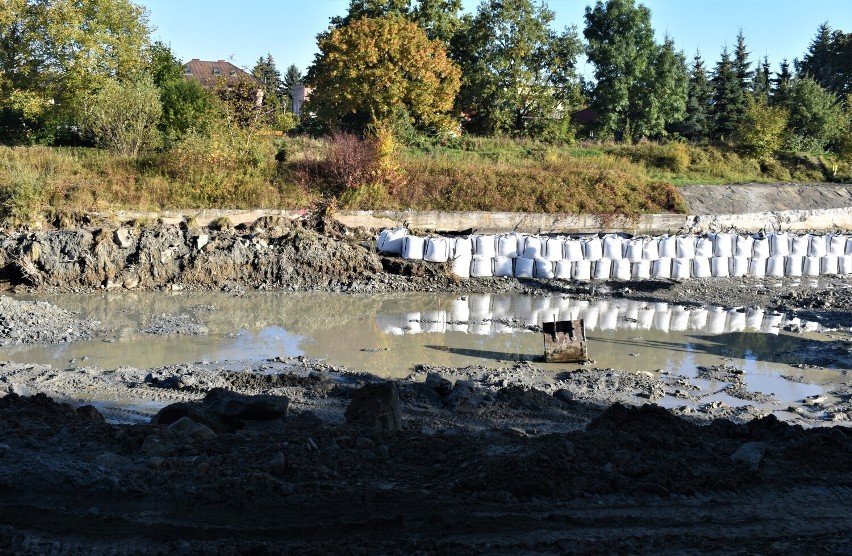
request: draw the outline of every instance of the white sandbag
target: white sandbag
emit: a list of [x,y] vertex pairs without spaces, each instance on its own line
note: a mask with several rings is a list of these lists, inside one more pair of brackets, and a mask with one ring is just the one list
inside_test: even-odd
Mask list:
[[800,236],[791,236],[790,243],[790,256],[800,256],[802,257],[807,256],[810,244],[810,240],[811,236],[807,234]]
[[603,239],[603,258],[613,260],[623,258],[623,240],[620,236],[613,234],[606,234]]
[[714,235],[712,239],[714,247],[713,254],[714,257],[729,257],[733,256],[735,236],[727,233],[720,233]]
[[692,278],[706,278],[712,276],[710,258],[708,257],[697,257],[691,260],[693,261],[692,268]]
[[654,261],[660,258],[660,254],[659,249],[660,241],[656,238],[646,238],[643,243],[642,259],[648,261]]
[[847,237],[842,235],[830,235],[828,242],[829,246],[828,250],[828,254],[835,256],[839,256],[844,255],[847,243]]
[[852,237],[851,237],[847,239],[845,251],[845,255],[852,255]]
[[710,260],[711,275],[714,277],[726,277],[730,275],[730,257],[712,257]]
[[378,250],[386,253],[397,254],[402,254],[403,238],[408,235],[408,230],[405,228],[398,228],[391,230],[383,230],[380,235],[377,244]]
[[574,262],[583,260],[583,243],[579,240],[569,239],[564,242],[564,253],[563,257],[565,261]]
[[709,258],[713,256],[714,250],[714,245],[713,240],[709,237],[701,237],[696,240],[695,245],[695,258]]
[[641,260],[636,262],[631,263],[631,271],[630,275],[631,279],[636,280],[645,280],[650,278],[651,274],[651,267],[652,261]]
[[672,258],[660,258],[652,262],[651,273],[651,277],[654,278],[665,279],[672,278]]
[[516,234],[500,235],[497,240],[497,256],[501,257],[514,258],[518,257],[520,253],[520,244],[523,240],[524,237]]
[[770,246],[770,257],[779,256],[788,256],[790,253],[790,240],[786,233],[774,233],[769,236]]
[[[739,257],[749,257],[753,256],[755,238],[750,235],[737,235],[735,238],[735,243],[734,256]],[[766,246],[767,252],[766,256],[768,256],[768,241]]]
[[641,239],[635,238],[627,241],[624,250],[625,253],[624,258],[628,260],[631,264],[643,260],[643,253],[644,241]]
[[738,277],[746,276],[749,272],[750,257],[746,256],[737,256],[729,258],[729,270],[731,276]]
[[672,260],[671,269],[671,278],[678,280],[689,279],[692,275],[692,267],[691,263],[692,259],[686,258],[677,258]]
[[494,258],[494,276],[503,277],[510,277],[514,276],[514,258],[506,256],[499,256]]
[[535,259],[524,257],[518,257],[515,261],[515,277],[522,278],[533,278]]
[[803,266],[802,275],[807,276],[815,276],[819,275],[820,265],[820,257],[810,256],[805,256]]
[[848,274],[852,274],[852,255],[843,255],[838,257],[838,273],[844,275]]
[[766,237],[759,238],[755,238],[751,255],[753,258],[766,259],[771,256],[771,243],[770,238]]
[[611,271],[612,265],[612,260],[604,258],[599,260],[595,262],[594,269],[593,278],[597,280],[606,280],[610,278]]
[[442,263],[449,260],[450,248],[450,242],[448,238],[427,238],[425,248],[424,260],[431,262]]
[[543,257],[543,247],[541,238],[534,236],[525,236],[523,242],[524,246],[521,254],[524,258],[531,259],[537,259]]
[[696,238],[692,236],[678,236],[676,242],[676,249],[677,253],[676,258],[681,259],[691,259],[695,257],[695,246]]
[[831,236],[811,235],[808,252],[808,256],[822,257],[828,254],[828,249]]
[[457,276],[464,278],[469,278],[470,276],[472,257],[470,254],[463,254],[459,255],[457,254],[452,260],[452,272]]
[[493,276],[493,263],[494,259],[491,257],[474,256],[472,259],[470,275],[475,278],[484,277],[489,277]]
[[659,258],[667,258],[672,259],[677,258],[677,237],[665,235],[659,239]]
[[784,275],[796,277],[802,276],[804,259],[804,256],[791,255],[786,257],[785,258]]
[[492,258],[496,256],[496,237],[492,235],[475,235],[473,238],[474,256],[485,258]]
[[535,262],[534,274],[536,278],[552,279],[554,276],[554,263],[548,260],[544,259],[537,259]]
[[[755,277],[763,277],[767,275],[767,258],[765,257],[757,258],[759,257],[752,257],[748,264],[748,275]],[[781,263],[781,271],[783,275],[783,263]]]
[[554,275],[555,278],[565,280],[569,280],[572,278],[573,264],[572,262],[566,260],[556,261]]
[[562,238],[547,238],[544,251],[544,258],[548,261],[555,262],[563,259],[564,253],[564,248],[565,240]]
[[584,260],[591,261],[597,261],[603,258],[603,244],[601,238],[595,237],[583,241]]
[[612,260],[611,277],[616,280],[622,280],[626,281],[631,279],[631,263],[628,259],[620,259]]
[[422,260],[425,252],[425,238],[414,236],[406,236],[403,238],[402,257],[411,260]]
[[468,237],[464,238],[456,238],[453,244],[452,256],[455,257],[463,256],[471,257],[473,253],[472,240]]
[[[578,261],[573,263],[573,278],[576,280],[591,280],[592,268],[592,261],[586,260]],[[852,259],[852,256],[849,257]]]
[[772,256],[767,259],[766,260],[765,276],[772,277],[783,277],[785,274],[785,256]]
[[820,274],[825,275],[836,275],[838,272],[838,257],[833,255],[827,255],[820,258]]
[[486,292],[485,294],[470,294],[468,298],[469,315],[476,318],[488,317],[492,317],[492,296]]

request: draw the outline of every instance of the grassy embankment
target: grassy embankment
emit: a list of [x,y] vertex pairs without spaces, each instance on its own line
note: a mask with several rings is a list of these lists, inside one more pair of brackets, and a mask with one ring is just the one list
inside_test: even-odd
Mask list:
[[673,186],[691,183],[725,183],[791,181],[852,181],[851,165],[815,156],[787,155],[762,163],[719,148],[673,144],[611,145],[587,144],[558,147],[535,142],[464,137],[448,143],[405,148],[379,160],[351,145],[335,150],[329,142],[299,138],[261,139],[250,149],[233,152],[207,144],[194,148],[190,145],[137,159],[121,158],[103,150],[30,147],[0,148],[0,218],[11,223],[57,222],[89,211],[217,208],[303,208],[322,205],[338,209],[411,209],[590,213],[602,215],[684,211],[684,203]]

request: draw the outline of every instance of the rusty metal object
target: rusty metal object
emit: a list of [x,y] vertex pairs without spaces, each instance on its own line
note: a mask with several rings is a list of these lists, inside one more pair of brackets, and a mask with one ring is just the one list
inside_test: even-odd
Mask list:
[[547,322],[543,323],[545,362],[572,363],[586,362],[588,358],[584,321],[580,320]]

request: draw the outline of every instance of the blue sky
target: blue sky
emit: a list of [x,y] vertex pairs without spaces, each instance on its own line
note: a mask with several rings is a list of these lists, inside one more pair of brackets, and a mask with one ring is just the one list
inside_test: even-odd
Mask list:
[[[148,10],[155,38],[170,44],[176,55],[185,61],[195,57],[204,60],[226,59],[249,70],[260,57],[270,52],[281,72],[293,62],[304,72],[312,61],[316,50],[316,34],[327,28],[330,17],[346,13],[349,0],[197,0],[134,0]],[[652,13],[652,24],[660,41],[667,32],[690,61],[698,48],[711,69],[724,46],[733,47],[739,28],[744,31],[752,62],[767,55],[774,71],[783,57],[791,61],[805,52],[820,23],[828,21],[834,29],[852,32],[852,0],[644,0]],[[575,25],[582,36],[584,10],[591,0],[552,0],[547,4],[556,14],[555,29]],[[479,4],[479,0],[464,0],[465,8],[473,12]],[[586,76],[591,78],[591,69],[585,68]]]

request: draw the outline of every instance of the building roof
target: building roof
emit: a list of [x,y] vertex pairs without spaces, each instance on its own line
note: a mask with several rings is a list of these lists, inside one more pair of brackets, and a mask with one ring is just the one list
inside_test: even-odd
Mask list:
[[193,59],[184,65],[184,77],[190,79],[194,79],[200,82],[200,84],[206,88],[211,89],[223,78],[227,80],[227,85],[235,85],[242,80],[246,80],[258,85],[262,85],[260,81],[255,77],[229,62],[224,60],[212,61],[202,61],[198,59]]

